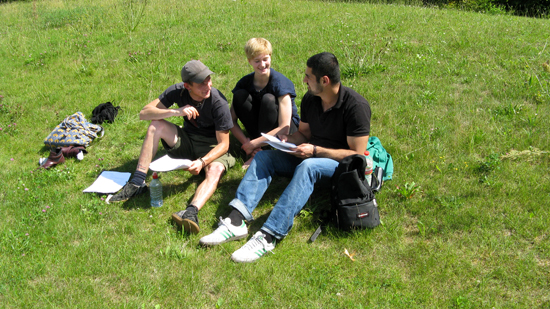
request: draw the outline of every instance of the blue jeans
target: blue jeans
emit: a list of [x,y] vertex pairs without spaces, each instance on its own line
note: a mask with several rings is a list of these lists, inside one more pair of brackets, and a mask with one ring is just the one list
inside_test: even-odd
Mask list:
[[270,184],[274,175],[280,176],[293,177],[284,191],[261,229],[280,239],[286,236],[292,227],[294,219],[305,205],[314,189],[314,184],[325,185],[330,185],[330,180],[338,165],[338,161],[326,158],[309,158],[304,160],[284,152],[276,150],[265,150],[257,153],[248,169],[237,190],[236,195],[229,205],[241,212],[247,221],[253,221],[252,213]]

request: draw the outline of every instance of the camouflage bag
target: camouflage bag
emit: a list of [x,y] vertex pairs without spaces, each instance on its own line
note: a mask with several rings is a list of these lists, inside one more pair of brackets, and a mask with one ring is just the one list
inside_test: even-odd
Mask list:
[[[102,137],[104,133],[103,128],[99,125],[89,123],[81,112],[77,112],[65,118],[44,140],[44,144],[53,148],[60,147],[64,147],[73,145],[84,146],[88,146],[96,137]],[[97,135],[101,133],[101,136]]]

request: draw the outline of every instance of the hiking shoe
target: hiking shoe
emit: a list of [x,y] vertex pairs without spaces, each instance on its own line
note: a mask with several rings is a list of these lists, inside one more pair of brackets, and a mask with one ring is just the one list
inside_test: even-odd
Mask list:
[[197,213],[192,213],[186,210],[183,210],[172,214],[172,218],[175,223],[186,232],[196,234],[200,231],[200,228],[198,222],[198,218]]
[[227,218],[223,219],[220,217],[219,227],[212,233],[208,235],[201,238],[199,242],[201,245],[208,246],[218,245],[227,242],[244,238],[248,235],[247,226],[243,220],[241,226],[235,226],[231,224],[231,219]]
[[264,233],[262,231],[258,231],[245,245],[233,253],[231,257],[233,261],[238,262],[252,262],[258,259],[268,252],[272,252],[275,246],[275,240],[273,243],[269,243],[266,241]]
[[106,200],[107,205],[111,202],[121,202],[126,201],[131,198],[135,196],[139,195],[147,191],[147,186],[145,183],[140,186],[138,186],[134,184],[129,182],[122,189],[122,190],[117,193],[113,195],[109,195]]

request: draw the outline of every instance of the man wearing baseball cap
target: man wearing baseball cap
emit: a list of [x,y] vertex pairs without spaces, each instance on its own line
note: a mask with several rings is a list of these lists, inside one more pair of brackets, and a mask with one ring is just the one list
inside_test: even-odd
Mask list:
[[[222,93],[212,86],[210,75],[214,73],[199,60],[191,60],[184,65],[181,71],[182,82],[172,85],[157,98],[145,106],[140,113],[140,120],[151,121],[146,134],[142,147],[136,170],[128,183],[116,194],[108,197],[108,202],[118,202],[125,201],[146,191],[145,179],[152,159],[157,152],[159,141],[161,142],[170,157],[190,159],[192,163],[187,169],[191,174],[198,175],[202,170],[206,178],[198,187],[192,200],[186,209],[173,214],[172,219],[187,232],[198,233],[199,227],[197,214],[214,192],[220,179],[224,172],[235,164],[235,160],[228,152],[230,140],[229,131],[233,126],[228,102]],[[168,117],[183,117],[183,128],[166,120]],[[179,108],[170,108],[175,103]]]

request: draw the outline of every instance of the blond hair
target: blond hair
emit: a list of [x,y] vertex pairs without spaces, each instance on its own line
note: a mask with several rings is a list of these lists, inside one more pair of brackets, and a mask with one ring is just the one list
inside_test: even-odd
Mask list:
[[271,43],[267,40],[263,38],[252,38],[246,43],[244,49],[248,60],[252,59],[259,55],[264,54],[271,56],[272,52],[272,48]]

